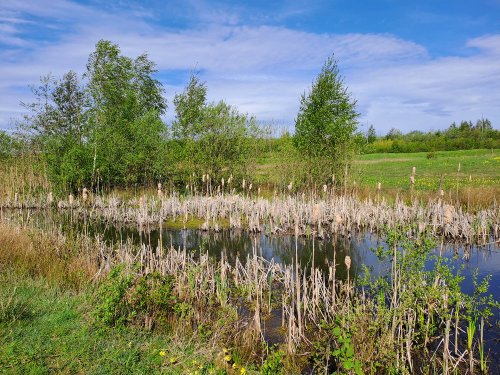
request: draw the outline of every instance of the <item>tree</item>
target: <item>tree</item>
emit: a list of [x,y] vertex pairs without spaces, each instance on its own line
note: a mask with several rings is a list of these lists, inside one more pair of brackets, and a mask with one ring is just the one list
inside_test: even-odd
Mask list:
[[201,81],[197,74],[191,74],[189,82],[182,94],[176,94],[173,101],[175,108],[176,117],[172,125],[173,136],[178,139],[195,138],[203,131],[203,122],[204,110],[207,104],[206,99],[207,90],[206,83]]
[[176,168],[177,177],[184,183],[194,175],[199,177],[203,174],[209,174],[214,180],[219,181],[225,176],[226,180],[231,174],[235,180],[243,177],[247,174],[251,161],[254,142],[251,141],[258,137],[260,132],[255,119],[245,114],[238,113],[237,109],[221,101],[217,103],[207,103],[206,98],[207,88],[205,82],[201,81],[197,75],[193,74],[183,92],[174,96],[174,101],[176,117],[172,124],[172,130],[174,141]]
[[351,160],[354,149],[354,138],[357,128],[357,119],[359,115],[356,111],[356,102],[348,91],[339,72],[336,60],[331,56],[325,63],[307,95],[304,93],[301,97],[300,108],[295,123],[295,130],[294,143],[306,161],[309,174],[309,179],[313,178],[318,183],[324,183],[334,173],[340,176],[340,172]]
[[41,85],[37,87],[33,86],[32,91],[35,96],[35,101],[31,103],[20,103],[28,111],[20,127],[31,144],[38,146],[47,165],[49,177],[58,190],[75,190],[83,185],[90,178],[89,157],[89,151],[84,141],[87,123],[86,118],[88,110],[88,102],[85,92],[85,88],[80,82],[75,72],[70,71],[57,81],[51,74],[41,78]]
[[14,146],[14,141],[12,137],[4,131],[0,129],[0,160],[6,159],[13,156]]
[[372,143],[377,139],[375,128],[372,126],[374,125],[370,125],[367,132],[367,142],[371,144]]
[[108,41],[102,40],[97,43],[95,51],[89,56],[86,75],[89,81],[88,88],[92,101],[92,108],[90,118],[90,141],[93,148],[93,158],[92,177],[94,181],[99,175],[109,186],[125,183],[146,182],[158,177],[161,173],[158,157],[162,155],[165,143],[166,127],[160,117],[166,110],[167,104],[163,96],[163,88],[160,82],[152,77],[156,72],[155,64],[144,54],[132,59],[122,55],[119,46]]
[[402,133],[399,129],[393,128],[391,128],[385,137],[386,139],[395,140],[400,138],[404,135]]

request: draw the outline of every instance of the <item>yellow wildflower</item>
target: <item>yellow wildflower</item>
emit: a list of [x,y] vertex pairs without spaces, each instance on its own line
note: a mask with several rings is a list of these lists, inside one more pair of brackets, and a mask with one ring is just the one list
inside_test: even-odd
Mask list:
[[240,374],[243,375],[247,374],[246,373],[246,370],[243,366],[240,370]]
[[222,358],[227,362],[230,362],[231,360],[231,355],[227,354]]
[[164,355],[165,357],[166,353],[164,350],[160,350],[159,353],[159,355],[163,357]]

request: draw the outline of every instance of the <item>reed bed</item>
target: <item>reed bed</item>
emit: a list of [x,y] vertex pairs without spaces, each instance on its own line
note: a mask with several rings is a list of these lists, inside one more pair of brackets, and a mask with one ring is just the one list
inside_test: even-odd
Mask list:
[[270,199],[234,194],[218,194],[211,196],[195,195],[186,197],[174,196],[142,196],[126,200],[122,200],[114,196],[104,197],[90,197],[86,189],[85,196],[71,196],[56,203],[50,193],[45,197],[21,202],[11,201],[4,202],[1,208],[42,208],[53,207],[59,210],[71,210],[74,215],[116,224],[122,223],[135,224],[142,228],[161,224],[169,220],[181,222],[185,225],[193,218],[199,218],[202,222],[200,229],[219,231],[223,224],[231,228],[245,229],[251,232],[263,232],[275,235],[298,233],[299,236],[312,235],[319,238],[336,235],[349,237],[356,233],[367,231],[378,234],[385,228],[407,228],[408,235],[417,236],[426,233],[444,240],[460,241],[466,244],[485,244],[498,241],[500,237],[500,210],[496,205],[474,212],[468,212],[462,208],[445,203],[440,198],[423,203],[415,200],[411,205],[399,200],[391,204],[384,200],[358,199],[354,197],[329,195],[313,198],[301,195],[276,196]]

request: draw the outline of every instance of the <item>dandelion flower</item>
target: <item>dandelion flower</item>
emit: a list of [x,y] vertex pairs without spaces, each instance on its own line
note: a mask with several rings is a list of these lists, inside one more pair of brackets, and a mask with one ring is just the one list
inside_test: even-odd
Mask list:
[[164,350],[160,350],[159,353],[159,355],[163,357],[164,355],[165,357],[166,353]]
[[231,360],[231,355],[227,354],[222,358],[227,362],[230,362]]
[[243,366],[240,370],[240,374],[243,375],[247,374],[246,373],[246,370]]

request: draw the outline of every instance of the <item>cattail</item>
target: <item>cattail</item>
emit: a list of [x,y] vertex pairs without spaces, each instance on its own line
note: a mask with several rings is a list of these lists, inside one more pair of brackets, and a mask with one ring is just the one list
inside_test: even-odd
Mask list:
[[457,172],[459,173],[461,169],[461,163],[458,164],[458,168]]
[[332,183],[335,184],[335,174],[333,174],[332,177]]
[[74,202],[74,196],[71,194],[69,194],[68,201],[70,206],[72,206]]
[[324,193],[328,192],[327,191],[327,185],[325,184],[324,183],[323,188]]
[[293,186],[293,182],[290,182],[287,188],[288,188],[289,191],[291,191]]
[[312,211],[312,215],[311,219],[313,223],[318,222],[320,218],[321,214],[321,208],[319,204],[315,204],[313,207]]
[[415,165],[412,169],[412,175],[415,175],[416,173],[416,169]]
[[18,198],[19,200],[18,195],[18,194],[16,191],[14,198],[14,202],[17,203],[18,203]]
[[260,186],[258,189],[258,194],[260,197],[261,190]]
[[53,203],[53,193],[51,192],[49,192],[47,198],[47,204],[50,205]]
[[205,183],[206,177],[206,176],[204,173],[202,176],[202,182]]
[[351,260],[350,256],[346,256],[345,259],[345,263],[347,270],[350,270],[351,264]]
[[378,182],[377,186],[377,190],[380,191],[381,189],[381,182]]
[[335,217],[335,223],[338,225],[342,223],[342,217],[338,214],[336,214]]
[[88,190],[85,186],[82,191],[82,198],[83,202],[86,202],[88,198]]
[[246,182],[245,179],[243,179],[242,184],[242,189],[244,190],[246,186]]
[[223,179],[222,177],[221,182],[222,187],[224,187],[225,183],[224,177]]
[[450,224],[453,220],[454,211],[454,207],[450,205],[446,204],[443,208],[443,219],[445,224]]

